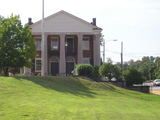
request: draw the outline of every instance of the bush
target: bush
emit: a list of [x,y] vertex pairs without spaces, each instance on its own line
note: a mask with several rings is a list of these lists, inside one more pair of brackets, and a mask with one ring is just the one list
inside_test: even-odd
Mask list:
[[99,78],[100,77],[99,70],[99,66],[94,66],[94,70],[93,75],[94,78]]
[[111,69],[111,64],[109,63],[105,63],[101,65],[99,69],[99,71],[100,75],[104,77],[108,77],[109,73]]
[[128,86],[132,86],[134,84],[142,84],[144,81],[144,77],[143,79],[142,73],[137,70],[133,68],[130,68],[124,72],[124,76],[126,81],[126,85]]
[[83,76],[89,77],[93,77],[94,69],[92,65],[88,64],[78,64],[76,67],[78,75]]

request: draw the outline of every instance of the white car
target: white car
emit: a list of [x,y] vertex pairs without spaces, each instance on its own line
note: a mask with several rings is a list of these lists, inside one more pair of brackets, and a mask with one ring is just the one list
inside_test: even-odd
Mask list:
[[160,79],[156,79],[153,81],[154,85],[159,86],[160,86]]
[[142,84],[144,86],[154,86],[154,85],[153,81],[147,81]]

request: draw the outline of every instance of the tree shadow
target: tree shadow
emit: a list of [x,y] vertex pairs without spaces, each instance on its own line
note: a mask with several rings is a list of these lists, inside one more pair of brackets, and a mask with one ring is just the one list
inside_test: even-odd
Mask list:
[[28,80],[33,82],[47,89],[56,90],[54,91],[62,92],[67,94],[68,93],[78,96],[85,97],[93,97],[97,94],[96,93],[91,91],[92,90],[85,86],[85,83],[83,83],[78,79],[80,78],[74,77],[50,77],[52,76],[48,77],[44,77],[34,76],[30,77],[20,76],[15,76],[16,79],[21,80]]

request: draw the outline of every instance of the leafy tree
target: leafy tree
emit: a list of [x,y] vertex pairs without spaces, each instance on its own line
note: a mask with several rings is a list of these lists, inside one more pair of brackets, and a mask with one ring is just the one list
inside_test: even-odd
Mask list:
[[3,71],[6,76],[8,76],[9,69],[12,68],[19,68],[25,66],[30,67],[32,62],[32,60],[35,56],[35,49],[34,40],[31,33],[30,28],[27,26],[23,26],[20,21],[19,16],[14,16],[12,15],[8,18],[4,18],[0,19],[1,23],[0,21],[0,67]]
[[122,80],[122,76],[121,69],[119,66],[115,65],[113,65],[113,76],[118,80]]
[[102,45],[103,47],[104,41],[104,36],[101,32],[100,37],[100,45]]
[[101,76],[104,76],[109,78],[110,81],[112,77],[111,72],[112,74],[112,72],[111,68],[112,70],[112,64],[108,63],[105,63],[101,65],[99,69],[99,72]]
[[156,65],[155,70],[155,78],[160,78],[160,57],[156,57],[155,60],[155,67]]
[[107,63],[108,63],[112,64],[113,62],[111,58],[107,58]]
[[143,57],[141,63],[141,65],[139,65],[139,71],[142,72],[142,73],[146,80],[156,79],[155,78],[155,72],[154,74],[155,68],[155,58],[151,56],[152,57]]
[[142,72],[140,72],[134,68],[132,67],[128,69],[129,70],[124,71],[124,76],[126,81],[126,85],[128,86],[132,86],[134,84],[142,84],[144,81],[144,79],[141,73]]
[[117,66],[110,63],[105,63],[101,65],[99,69],[99,72],[101,76],[109,77],[107,78],[110,80],[114,77],[117,79],[121,78],[120,77],[120,70]]
[[142,60],[133,61],[133,60],[128,61],[127,65],[128,64],[125,68],[126,69],[130,68],[131,67],[141,72],[145,80],[152,80],[156,78],[158,76],[155,76],[159,73],[156,74],[157,71],[159,71],[157,66],[158,62],[156,64],[156,60],[157,58],[150,56],[151,57],[147,56],[144,56],[142,59]]

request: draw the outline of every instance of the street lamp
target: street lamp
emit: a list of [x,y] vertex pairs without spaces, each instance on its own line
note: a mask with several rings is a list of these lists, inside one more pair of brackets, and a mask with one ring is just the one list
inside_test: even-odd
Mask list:
[[[105,43],[105,39],[103,39],[103,62],[105,62]],[[115,39],[113,40],[107,40],[106,42],[115,41],[119,41]]]
[[[121,71],[122,81],[124,79],[123,76],[123,41],[121,41],[121,50],[120,54],[121,62]],[[105,62],[105,45],[105,40],[103,38],[103,62]],[[119,41],[116,39],[112,40],[110,40],[106,41],[106,42],[115,41]]]

